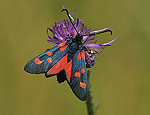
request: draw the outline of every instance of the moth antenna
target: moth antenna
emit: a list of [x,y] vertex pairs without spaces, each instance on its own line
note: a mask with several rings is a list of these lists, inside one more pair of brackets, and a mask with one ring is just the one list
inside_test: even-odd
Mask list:
[[66,11],[68,17],[75,30],[77,33],[78,34],[79,34],[74,25],[69,15],[69,13],[67,9],[64,9],[60,12]]
[[[84,36],[89,36],[89,37],[92,36],[103,33],[108,32],[110,32],[112,36],[112,31],[110,30],[105,30],[97,33],[93,33],[88,35],[81,35]],[[77,33],[79,36],[79,34],[74,25],[69,15],[69,14],[68,10],[64,8],[65,9],[61,10],[61,12],[66,11],[68,17],[73,27]],[[88,38],[84,41],[83,45],[87,40]]]
[[96,33],[89,34],[88,36],[92,36],[98,34],[105,33],[106,32],[110,32],[112,36],[112,31],[110,30],[104,30],[104,31]]
[[105,33],[106,32],[110,32],[112,36],[112,31],[110,30],[105,30],[97,33],[93,33],[88,35],[81,35],[84,36],[89,36],[84,42],[83,45],[85,43],[90,36],[94,36],[98,34]]

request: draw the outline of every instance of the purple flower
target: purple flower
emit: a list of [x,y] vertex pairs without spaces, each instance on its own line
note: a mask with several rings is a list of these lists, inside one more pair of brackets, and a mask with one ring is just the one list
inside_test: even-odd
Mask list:
[[[82,41],[85,52],[86,60],[86,67],[93,67],[94,63],[95,65],[96,55],[99,53],[97,52],[102,52],[98,49],[104,49],[108,47],[106,46],[111,46],[111,43],[117,39],[118,37],[111,41],[107,43],[97,43],[97,41],[92,42],[94,39],[95,41],[95,35],[93,34],[104,31],[112,27],[112,26],[110,27],[95,31],[89,31],[92,29],[87,29],[87,25],[84,25],[84,19],[78,19],[80,18],[75,19],[72,17],[74,13],[76,10],[75,8],[75,10],[72,14],[72,15],[69,15],[72,20],[75,27],[78,32],[78,33],[75,30],[70,21],[71,20],[66,19],[61,22],[57,22],[52,28],[48,27],[47,30],[47,34],[49,38],[47,41],[50,43],[54,43],[54,45],[58,45],[58,44],[76,37],[77,34],[79,33],[79,34],[83,35],[83,37]],[[48,31],[51,31],[53,35],[53,37],[49,36]]]

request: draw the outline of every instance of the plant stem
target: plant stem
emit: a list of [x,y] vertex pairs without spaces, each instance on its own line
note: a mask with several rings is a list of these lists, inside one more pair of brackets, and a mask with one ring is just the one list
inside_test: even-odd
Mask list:
[[97,112],[98,106],[99,106],[97,102],[95,105],[92,103],[93,96],[91,95],[92,91],[91,86],[89,80],[90,75],[90,71],[88,69],[87,74],[88,88],[88,96],[86,102],[87,109],[88,115],[95,115]]

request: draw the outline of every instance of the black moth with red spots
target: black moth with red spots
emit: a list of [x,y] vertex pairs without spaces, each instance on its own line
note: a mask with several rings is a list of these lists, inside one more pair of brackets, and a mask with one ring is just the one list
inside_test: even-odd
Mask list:
[[64,82],[66,80],[70,86],[75,95],[81,100],[83,101],[86,100],[88,93],[88,89],[87,76],[86,69],[85,54],[82,43],[81,44],[82,38],[81,34],[79,38],[79,36],[75,36],[77,37],[70,40],[63,42],[51,49],[36,57],[30,61],[26,64],[24,70],[29,73],[33,74],[37,74],[44,73],[47,78],[52,76],[57,75],[57,81],[60,83]]
[[[52,76],[57,75],[57,79],[58,83],[63,83],[61,82],[67,81],[69,85],[74,93],[79,99],[83,101],[87,99],[88,94],[88,90],[87,75],[86,67],[90,67],[94,65],[95,61],[95,56],[97,55],[97,51],[95,50],[90,49],[87,47],[91,45],[85,44],[83,44],[87,41],[89,41],[88,38],[97,34],[108,32],[112,33],[111,30],[105,29],[102,31],[97,32],[99,33],[90,33],[87,35],[82,35],[78,32],[73,23],[71,19],[71,16],[66,9],[61,10],[66,12],[71,24],[72,24],[73,28],[66,29],[66,33],[69,29],[69,31],[74,30],[72,31],[77,33],[75,37],[70,37],[69,33],[67,37],[64,42],[58,44],[58,39],[55,35],[52,39],[48,34],[48,36],[51,40],[49,41],[57,42],[57,45],[51,49],[50,49],[45,52],[34,58],[25,65],[24,70],[29,73],[34,74],[38,74],[45,73],[46,78],[48,78]],[[97,43],[94,44],[94,47],[103,48],[103,46],[109,46],[109,43],[113,42],[112,40],[111,42],[102,44],[100,45]],[[56,34],[52,29],[48,28],[52,33],[56,35]],[[79,23],[76,23],[76,27],[77,27]],[[68,26],[66,25],[66,27],[70,27]],[[79,21],[80,20],[76,21],[79,22]],[[84,42],[84,43],[81,42],[85,41]],[[84,55],[87,54],[89,55]]]

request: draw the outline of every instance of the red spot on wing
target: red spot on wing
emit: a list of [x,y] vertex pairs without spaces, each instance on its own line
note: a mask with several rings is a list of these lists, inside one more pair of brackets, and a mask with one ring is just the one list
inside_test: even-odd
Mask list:
[[43,62],[38,59],[40,58],[38,58],[34,60],[35,63],[39,65]]
[[75,72],[74,76],[76,77],[80,77],[80,72]]
[[48,57],[47,60],[51,65],[52,62],[52,58],[50,57]]
[[47,52],[48,57],[49,56],[53,53],[49,51],[50,52]]
[[68,81],[70,82],[72,67],[72,61],[74,59],[71,59],[71,60],[67,65],[67,58],[68,54],[66,54],[63,58],[56,63],[47,73],[47,75],[53,74],[57,74],[58,73],[62,70],[64,69],[66,72],[66,76]]
[[83,49],[81,56],[82,54],[82,57],[85,61],[85,53]]
[[85,71],[82,67],[81,72],[82,73],[84,74]]
[[81,61],[81,52],[79,52],[77,57],[79,61],[80,59]]
[[68,64],[67,64],[65,68],[67,80],[69,81],[70,84],[71,75],[72,67],[72,60],[73,60],[72,58]]
[[59,49],[62,51],[64,51],[67,47],[67,45],[63,46]]
[[81,86],[84,90],[86,87],[86,83],[82,82],[80,82],[80,88]]
[[66,43],[66,41],[65,41],[61,43],[57,46],[61,47],[65,45]]
[[64,69],[65,65],[66,67],[67,62],[67,58],[68,54],[66,54],[63,58],[56,63],[47,73],[47,75],[53,74],[57,74],[58,73],[63,69]]

